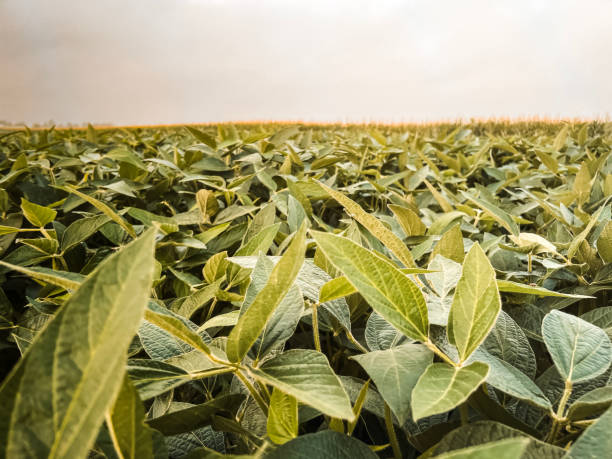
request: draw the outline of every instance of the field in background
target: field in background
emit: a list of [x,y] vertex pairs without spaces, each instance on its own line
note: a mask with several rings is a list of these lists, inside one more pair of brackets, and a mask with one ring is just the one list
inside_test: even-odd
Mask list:
[[567,453],[603,457],[610,448],[611,405],[612,267],[612,123],[605,123],[529,121],[389,125],[238,124],[65,129],[0,129],[0,404],[11,414],[0,419],[0,456],[51,455],[110,457],[213,457],[217,454],[262,454],[266,457],[307,457],[316,449],[324,457],[408,457],[465,454],[560,457]]

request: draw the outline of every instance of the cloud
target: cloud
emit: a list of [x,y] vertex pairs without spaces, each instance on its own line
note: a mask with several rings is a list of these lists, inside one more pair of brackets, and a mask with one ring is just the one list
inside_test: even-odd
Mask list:
[[612,105],[611,60],[606,58],[612,34],[606,19],[612,16],[612,3],[601,1],[516,1],[512,2],[464,1],[413,2],[409,1],[232,1],[108,0],[104,2],[2,0],[0,4],[0,58],[0,119],[29,122],[108,122],[123,124],[199,122],[258,119],[303,119],[313,121],[410,121],[462,117],[541,115],[558,116],[603,116]]

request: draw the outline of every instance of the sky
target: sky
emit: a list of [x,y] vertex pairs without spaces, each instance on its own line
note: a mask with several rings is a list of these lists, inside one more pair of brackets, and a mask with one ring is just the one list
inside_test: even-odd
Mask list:
[[612,26],[612,0],[418,1],[364,0],[107,0],[103,1],[53,0],[0,0],[0,120],[16,123],[133,124],[184,123],[259,120],[367,122],[413,122],[482,117],[561,117],[606,118],[612,110]]

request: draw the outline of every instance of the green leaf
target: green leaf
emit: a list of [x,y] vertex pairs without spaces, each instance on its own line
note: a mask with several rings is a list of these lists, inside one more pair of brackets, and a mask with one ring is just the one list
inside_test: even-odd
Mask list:
[[153,456],[153,436],[156,432],[144,423],[145,417],[145,410],[137,392],[127,376],[126,375],[117,398],[110,410],[106,420],[108,429],[119,457],[134,459]]
[[569,131],[570,124],[567,124],[560,130],[554,140],[552,145],[552,149],[555,151],[559,151],[565,146]]
[[180,319],[173,315],[151,310],[150,308],[146,308],[144,317],[147,321],[167,332],[173,336],[188,344],[192,347],[207,355],[211,355],[212,351],[203,340],[202,337],[192,330]]
[[219,252],[209,258],[204,267],[202,271],[203,276],[207,283],[211,284],[221,278],[225,276],[229,261],[227,261],[227,251],[222,251],[224,252]]
[[111,219],[107,216],[103,214],[90,217],[82,218],[75,221],[68,226],[64,232],[61,241],[61,247],[64,252],[69,250],[81,242],[82,242],[91,236]]
[[462,195],[467,199],[475,204],[482,209],[503,227],[513,235],[518,237],[520,232],[519,227],[510,215],[506,212],[493,204],[462,191]]
[[522,456],[523,459],[560,459],[564,453],[563,449],[528,436],[523,432],[508,426],[499,422],[489,421],[477,421],[460,427],[447,434],[438,444],[434,446],[432,453],[439,457],[438,454],[442,454],[474,446],[510,439],[521,439],[528,440],[528,444]]
[[462,233],[460,229],[460,225],[455,225],[444,233],[434,248],[432,254],[432,260],[437,254],[458,263],[462,263],[464,259],[464,246]]
[[278,223],[263,228],[248,241],[247,243],[237,250],[234,256],[244,256],[257,255],[261,252],[266,253],[272,244],[282,224]]
[[490,354],[483,350],[479,349],[472,356],[475,361],[486,363],[489,367],[489,372],[486,379],[486,382],[497,389],[516,398],[520,399],[547,410],[553,407],[542,391],[530,378],[510,364]]
[[85,278],[82,274],[65,271],[54,270],[42,267],[33,267],[27,268],[0,261],[0,265],[29,276],[39,281],[58,286],[67,290],[77,290]]
[[603,458],[608,456],[612,450],[612,435],[609,434],[612,432],[612,408],[609,408],[596,422],[587,428],[571,447],[564,458],[571,459]]
[[136,238],[136,234],[131,224],[126,221],[106,204],[82,192],[70,185],[66,185],[62,187],[58,186],[57,188],[76,195],[95,207],[124,229],[132,238]]
[[[304,310],[304,303],[302,293],[297,285],[292,285],[287,293],[275,310],[252,347],[253,357],[260,360],[267,354],[282,347],[287,340],[293,335]],[[241,307],[240,312],[241,316],[250,308],[257,296],[266,285],[274,268],[274,263],[264,256],[260,256],[251,275],[251,281],[245,295],[245,299]]]
[[381,316],[377,312],[372,312],[366,324],[365,339],[368,346],[372,351],[389,349],[395,346],[405,343],[408,339]]
[[367,250],[346,238],[321,232],[311,232],[318,246],[335,267],[342,271],[350,282],[368,302],[370,306],[400,331],[408,336],[417,340],[426,341],[428,334],[428,318],[426,305],[422,293],[414,283],[392,263]]
[[229,359],[234,362],[239,362],[245,355],[265,328],[266,324],[293,284],[304,261],[306,244],[305,239],[307,226],[303,225],[295,235],[287,250],[273,269],[265,286],[258,294],[244,314],[240,318],[238,322],[229,335],[226,350]]
[[321,289],[319,295],[319,302],[322,303],[351,295],[357,291],[344,275],[331,280],[324,284]]
[[21,231],[21,228],[19,228],[7,226],[0,225],[0,236],[16,233]]
[[529,439],[525,438],[512,438],[478,445],[442,454],[435,457],[441,459],[488,459],[492,458],[501,459],[519,459],[523,457],[523,454],[529,443]]
[[316,409],[332,417],[349,420],[353,420],[354,416],[349,398],[344,389],[338,377],[331,368],[324,354],[313,350],[299,349],[293,349],[285,352],[267,361],[258,368],[250,368],[249,373],[259,382],[270,385],[294,397],[299,401]]
[[393,213],[407,236],[420,236],[425,234],[426,228],[417,214],[408,208],[396,205],[389,205],[388,207]]
[[422,344],[406,344],[389,349],[371,352],[351,357],[363,367],[374,382],[376,387],[399,421],[402,426],[410,417],[410,397],[419,377],[433,361],[433,353]]
[[586,238],[592,229],[599,220],[599,218],[606,207],[606,205],[602,205],[591,217],[588,223],[583,231],[573,238],[568,249],[567,255],[567,259],[571,261],[576,252],[582,243]]
[[142,400],[147,400],[164,393],[191,380],[191,376],[185,371],[173,365],[156,360],[148,359],[129,359],[128,364],[127,371]]
[[153,419],[147,420],[147,424],[152,428],[159,431],[165,435],[174,435],[194,430],[211,424],[213,417],[219,413],[223,413],[233,416],[241,404],[244,400],[244,395],[240,394],[229,394],[218,396],[210,401],[184,409],[168,413]]
[[518,324],[506,313],[502,310],[499,315],[494,327],[485,340],[480,349],[515,367],[531,379],[535,379],[537,366],[534,352],[524,332]]
[[[25,355],[0,387],[0,403],[6,415],[0,418],[0,455],[18,457],[83,457],[94,442],[105,412],[116,396],[122,383],[127,350],[142,317],[152,284],[155,231],[151,230],[131,244],[102,262],[98,267],[76,291],[44,329],[37,336]],[[29,394],[18,398],[17,393]]]
[[57,214],[55,210],[30,202],[24,198],[21,198],[21,209],[23,214],[30,223],[36,227],[42,228],[54,220]]
[[219,278],[213,283],[206,286],[186,297],[175,307],[173,306],[173,310],[179,315],[186,318],[190,318],[192,316],[200,309],[206,305],[206,303],[214,298],[218,291],[223,280],[223,278]]
[[549,170],[555,174],[559,173],[558,172],[558,162],[550,155],[543,151],[537,149],[533,152],[538,158],[542,164],[544,164]]
[[211,136],[198,129],[194,128],[190,126],[185,126],[185,129],[198,141],[210,147],[211,149],[216,150],[217,147],[216,140]]
[[599,415],[609,408],[612,404],[612,386],[608,385],[609,386],[596,388],[577,399],[570,407],[567,416],[572,421],[576,421]]
[[278,389],[274,387],[270,400],[269,412],[267,422],[267,432],[270,439],[277,444],[283,444],[298,436],[298,404],[296,399],[290,395],[284,393]]
[[416,267],[409,249],[393,232],[385,227],[381,221],[367,212],[358,204],[340,192],[334,190],[319,182],[318,183],[329,195],[344,207],[348,214],[367,229],[375,237],[379,240],[407,267]]
[[378,457],[367,445],[356,439],[340,433],[328,430],[316,433],[303,435],[274,449],[265,455],[265,459],[315,459],[356,459],[377,459]]
[[552,297],[575,298],[595,298],[587,295],[572,294],[557,292],[541,287],[518,283],[506,280],[497,280],[497,285],[500,292],[527,294],[541,296]]
[[233,326],[238,322],[240,310],[235,310],[227,313],[223,314],[216,315],[210,319],[200,326],[199,330],[204,330],[215,327],[220,327]]
[[598,238],[596,243],[598,252],[601,257],[605,263],[612,263],[612,221],[609,221],[604,228],[600,234]]
[[[141,343],[145,351],[152,359],[163,360],[193,351],[193,347],[171,333],[144,319],[139,328],[138,335]],[[172,312],[150,300],[148,307],[154,313],[165,315],[182,322],[187,329],[195,332],[197,329],[197,325],[184,318]],[[202,339],[208,338],[204,331],[201,335]]]
[[437,235],[441,234],[451,225],[458,219],[462,219],[465,215],[463,212],[457,211],[450,212],[446,212],[439,215],[441,216],[436,217],[428,229],[427,234],[432,235]]
[[574,383],[594,378],[607,370],[612,360],[612,346],[606,333],[598,327],[577,317],[554,309],[544,317],[542,324],[542,335],[546,346],[561,376],[566,380]]
[[412,392],[412,413],[414,421],[436,414],[447,412],[466,401],[470,394],[476,390],[485,380],[489,372],[489,366],[480,362],[476,362],[464,367],[453,367],[445,363],[434,363],[430,365],[418,380]]
[[484,340],[494,325],[501,308],[501,302],[496,281],[495,273],[485,253],[478,243],[474,243],[466,257],[463,266],[462,275],[457,285],[450,310],[448,331],[449,341],[457,347],[461,361],[465,361]]
[[447,258],[441,255],[436,255],[428,265],[428,269],[433,272],[425,274],[427,280],[436,294],[441,298],[447,297],[451,290],[455,288],[461,276],[462,266],[458,263]]
[[[319,302],[324,303],[348,296],[357,292],[356,288],[350,283],[346,276],[340,276],[327,282],[321,287],[319,295]],[[401,272],[405,274],[424,274],[433,272],[433,270],[416,268],[402,268]]]

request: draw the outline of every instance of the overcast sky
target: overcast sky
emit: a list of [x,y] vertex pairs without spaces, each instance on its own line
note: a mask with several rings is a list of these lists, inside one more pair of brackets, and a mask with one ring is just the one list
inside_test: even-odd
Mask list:
[[606,117],[612,110],[612,1],[601,0],[423,1],[245,0],[0,0],[0,120],[27,122],[140,124],[272,119],[318,121],[423,121],[440,119],[501,116]]

